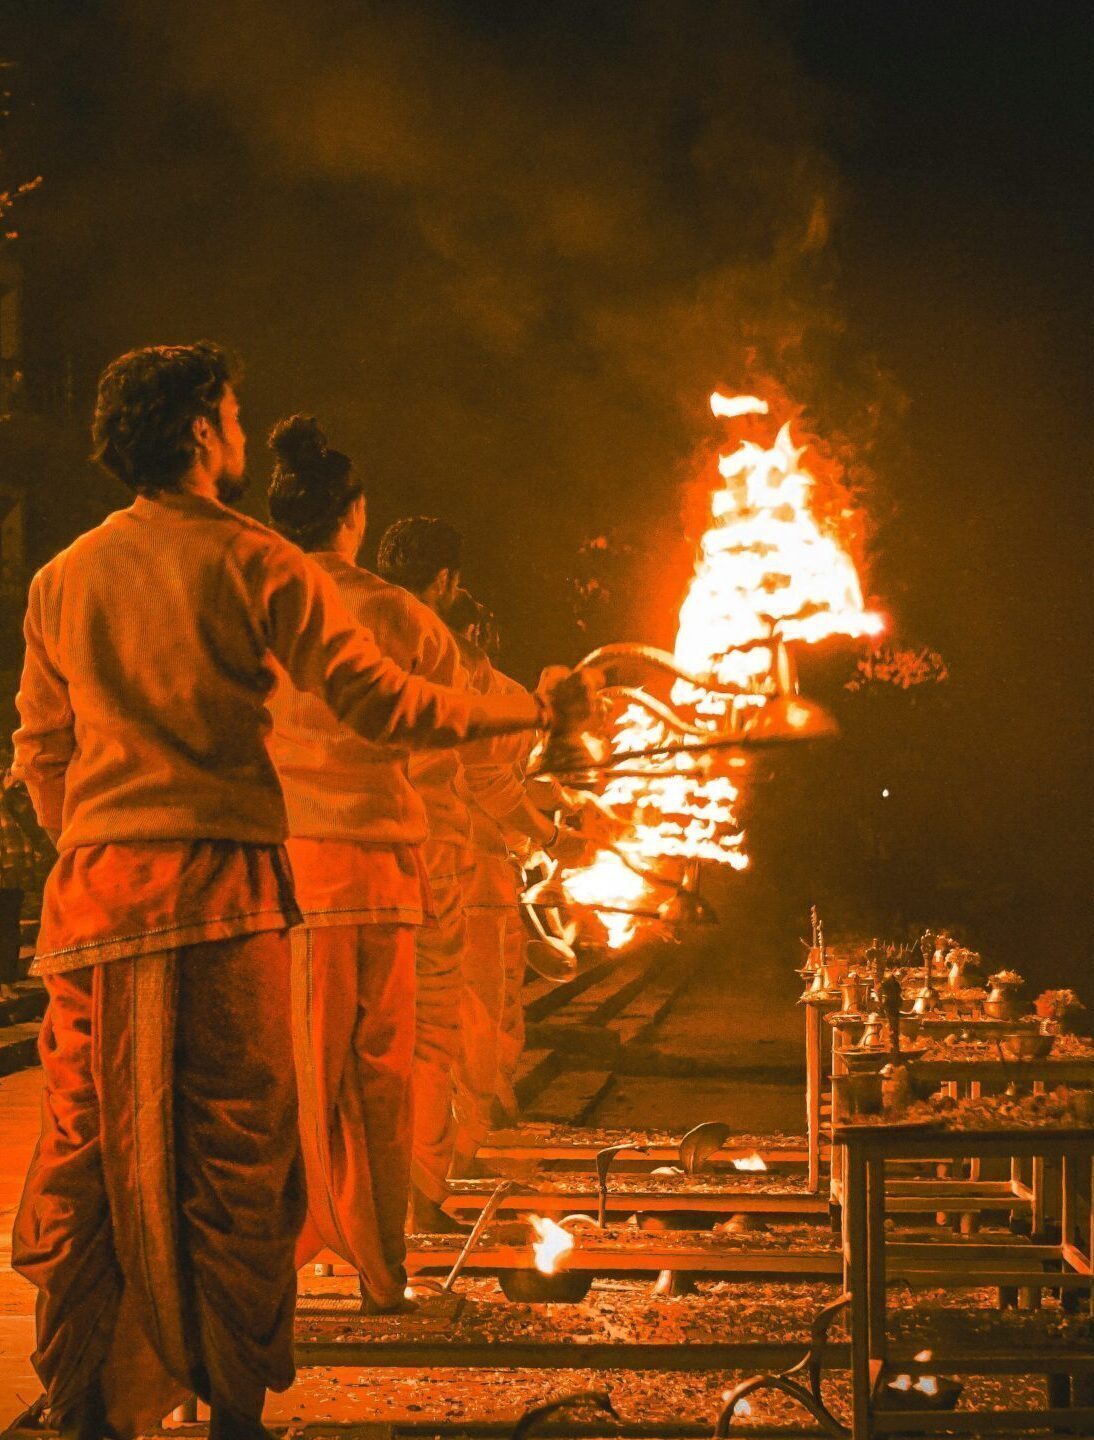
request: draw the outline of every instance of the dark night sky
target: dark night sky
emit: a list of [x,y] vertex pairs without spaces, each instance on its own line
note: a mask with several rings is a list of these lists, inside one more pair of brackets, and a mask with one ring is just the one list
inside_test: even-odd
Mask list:
[[82,407],[98,366],[129,344],[210,335],[236,345],[249,362],[245,396],[256,479],[266,470],[261,435],[279,412],[314,409],[367,470],[375,535],[396,514],[435,510],[469,534],[469,582],[497,608],[518,670],[579,653],[565,586],[580,540],[608,529],[635,549],[618,561],[617,637],[668,639],[688,554],[680,502],[696,448],[717,438],[702,408],[711,386],[777,378],[821,434],[841,434],[857,458],[875,526],[868,581],[904,636],[942,651],[954,676],[934,782],[921,805],[986,857],[973,874],[1028,901],[1026,938],[1079,946],[1089,872],[1089,585],[1094,185],[1094,21],[1087,3],[736,3],[695,0],[528,3],[191,0],[186,4],[22,0],[6,49],[21,62],[15,84],[18,161],[46,178],[22,217],[31,358],[74,360]]

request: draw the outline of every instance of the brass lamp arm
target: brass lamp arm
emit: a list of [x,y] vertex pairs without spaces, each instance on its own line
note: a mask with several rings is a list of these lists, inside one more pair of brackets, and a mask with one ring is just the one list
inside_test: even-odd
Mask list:
[[685,720],[670,707],[640,688],[620,685],[611,685],[604,688],[599,694],[610,699],[620,699],[638,705],[675,732],[700,738],[710,735],[710,731]]
[[[637,662],[668,674],[701,690],[716,694],[737,696],[752,693],[743,687],[730,682],[714,682],[708,678],[697,676],[681,667],[672,655],[656,647],[637,643],[619,642],[598,647],[578,663],[576,669],[594,668],[607,672],[628,662]],[[773,636],[732,647],[734,653],[762,647],[770,649],[779,643]]]
[[751,750],[769,748],[774,749],[788,742],[791,737],[776,735],[750,735],[744,731],[739,734],[727,736],[707,731],[713,737],[701,743],[671,742],[638,750],[616,752],[602,761],[582,762],[582,770],[602,772],[614,778],[650,779],[677,772],[620,771],[616,767],[625,762],[671,757],[681,754],[696,755],[729,749]]
[[669,877],[662,876],[644,868],[632,859],[616,845],[612,844],[606,847],[609,851],[617,856],[628,869],[652,886],[661,886],[674,892],[679,893],[687,891],[687,886]]

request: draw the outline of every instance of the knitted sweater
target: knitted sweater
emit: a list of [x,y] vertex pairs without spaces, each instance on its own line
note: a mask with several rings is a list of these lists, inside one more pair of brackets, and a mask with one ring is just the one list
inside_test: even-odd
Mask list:
[[[284,674],[269,703],[275,725],[270,748],[282,782],[292,837],[352,840],[372,844],[421,843],[430,834],[426,809],[454,805],[445,793],[435,797],[428,786],[410,784],[408,749],[372,744],[345,727],[318,698],[296,689]],[[354,619],[370,629],[379,647],[405,671],[454,688],[466,688],[454,640],[440,619],[412,594],[329,551],[312,553],[311,559],[331,577]],[[452,750],[430,754],[434,778],[449,791],[457,762]],[[466,826],[465,806],[454,816],[462,837]]]
[[471,696],[442,688],[400,668],[351,617],[328,574],[272,531],[211,499],[186,493],[139,497],[50,561],[32,580],[25,626],[27,650],[19,695],[15,773],[25,780],[42,823],[61,848],[123,840],[217,838],[275,844],[287,834],[285,806],[266,742],[270,723],[266,702],[275,680],[269,657],[274,656],[297,687],[321,698],[343,723],[370,740],[414,746],[450,746],[474,734]]

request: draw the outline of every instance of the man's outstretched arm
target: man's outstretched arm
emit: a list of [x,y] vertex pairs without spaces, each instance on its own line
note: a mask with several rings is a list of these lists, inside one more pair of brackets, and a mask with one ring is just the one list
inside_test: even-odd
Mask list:
[[322,698],[342,722],[367,739],[417,748],[445,748],[479,737],[532,728],[543,723],[548,712],[544,703],[526,694],[481,696],[440,686],[403,670],[379,649],[371,632],[353,620],[332,580],[290,545],[277,543],[247,558],[244,572],[264,623],[268,646],[296,686]]

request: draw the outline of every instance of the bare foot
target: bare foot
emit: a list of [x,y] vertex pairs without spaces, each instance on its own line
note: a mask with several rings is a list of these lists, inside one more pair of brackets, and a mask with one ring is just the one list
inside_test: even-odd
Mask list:
[[240,1412],[214,1402],[210,1408],[209,1440],[275,1440],[273,1434],[262,1425],[260,1417]]

